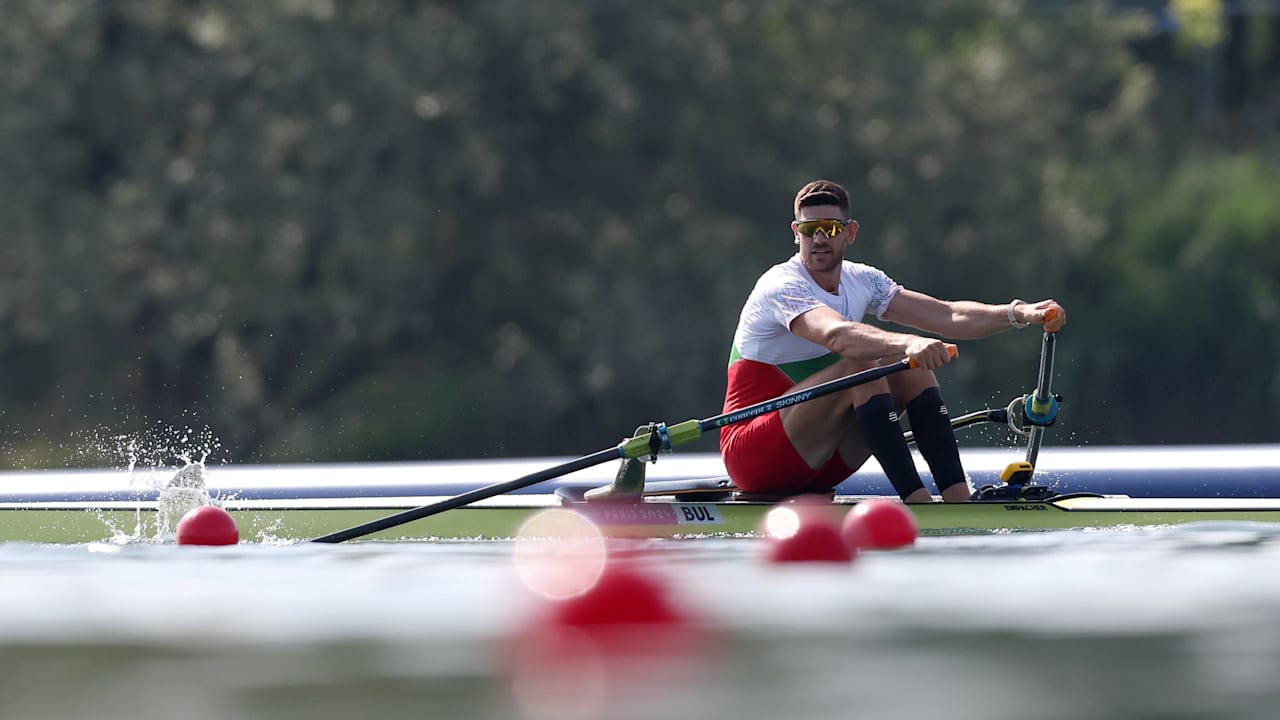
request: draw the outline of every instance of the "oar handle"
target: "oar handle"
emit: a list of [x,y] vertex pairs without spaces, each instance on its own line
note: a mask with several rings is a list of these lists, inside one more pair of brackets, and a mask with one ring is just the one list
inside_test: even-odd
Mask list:
[[[946,344],[947,351],[952,359],[958,357],[958,347],[954,344]],[[919,364],[915,359],[907,358],[906,360],[910,368],[918,368]]]
[[[1050,321],[1054,319],[1058,316],[1058,308],[1051,308],[1046,311],[1044,321],[1046,324]],[[1056,333],[1058,330],[1050,330],[1046,329],[1045,332],[1048,333]]]

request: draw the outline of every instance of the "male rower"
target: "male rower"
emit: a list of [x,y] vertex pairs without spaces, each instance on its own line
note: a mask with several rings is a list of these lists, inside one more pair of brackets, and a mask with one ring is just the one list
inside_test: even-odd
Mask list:
[[726,412],[908,356],[920,366],[721,429],[720,449],[730,478],[744,492],[778,495],[829,492],[874,455],[901,498],[908,503],[933,502],[933,496],[922,484],[898,418],[904,412],[943,501],[967,501],[971,496],[948,413],[933,370],[952,360],[946,344],[935,337],[888,331],[861,321],[867,315],[948,339],[974,339],[1036,323],[1054,332],[1065,324],[1065,310],[1053,300],[988,304],[975,301],[946,301],[902,287],[880,269],[843,259],[844,250],[853,243],[859,224],[851,218],[848,192],[838,183],[818,179],[803,186],[795,197],[792,230],[798,254],[762,274],[742,309],[730,355],[724,408]]

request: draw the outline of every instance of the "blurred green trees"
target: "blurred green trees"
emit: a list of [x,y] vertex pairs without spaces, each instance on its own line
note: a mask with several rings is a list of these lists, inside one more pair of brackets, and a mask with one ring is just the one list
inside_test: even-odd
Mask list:
[[[629,3],[609,0],[171,2],[6,0],[0,43],[0,465],[76,464],[70,439],[95,427],[117,432],[171,418],[210,426],[228,460],[277,461],[576,454],[611,444],[642,421],[704,417],[720,410],[728,345],[740,304],[760,271],[794,251],[786,225],[795,188],[816,176],[847,184],[863,227],[851,256],[880,266],[905,285],[945,297],[1061,299],[1073,320],[1060,343],[1057,386],[1069,397],[1059,443],[1275,441],[1280,438],[1280,341],[1275,331],[1280,271],[1280,22],[1213,3],[1181,2],[1165,14],[1100,3],[938,2],[811,3],[788,0]],[[962,348],[962,360],[944,371],[951,406],[999,404],[1034,383],[1036,337],[1012,332]],[[1205,35],[1205,17],[1223,19],[1217,35]]]

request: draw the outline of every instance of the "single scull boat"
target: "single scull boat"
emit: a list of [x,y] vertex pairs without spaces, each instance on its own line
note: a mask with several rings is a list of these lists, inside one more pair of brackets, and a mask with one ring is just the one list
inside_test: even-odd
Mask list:
[[[158,488],[123,472],[83,471],[0,473],[0,542],[79,543],[118,538],[165,538],[185,511],[198,504],[215,503],[232,513],[246,540],[451,539],[510,538],[532,515],[557,507],[611,535],[657,537],[753,534],[778,500],[746,499],[734,492],[718,455],[690,455],[654,465],[642,486],[610,485],[598,467],[611,458],[657,458],[660,453],[718,427],[905,368],[905,362],[869,371],[721,416],[667,426],[658,423],[613,448],[559,464],[549,470],[533,470],[536,461],[455,462],[219,469],[205,478],[202,466],[189,466]],[[1050,391],[1055,337],[1045,332],[1037,388],[1002,408],[984,410],[953,419],[957,428],[985,422],[1003,424],[1027,440],[1025,460],[1008,464],[1005,450],[967,450],[963,458],[976,492],[974,502],[910,506],[924,534],[1162,525],[1200,521],[1280,522],[1280,446],[1231,446],[1128,449],[1050,449],[1040,453],[1044,431],[1055,423],[1060,397]],[[845,512],[864,498],[891,496],[893,489],[873,461],[842,484],[829,504],[833,513]]]

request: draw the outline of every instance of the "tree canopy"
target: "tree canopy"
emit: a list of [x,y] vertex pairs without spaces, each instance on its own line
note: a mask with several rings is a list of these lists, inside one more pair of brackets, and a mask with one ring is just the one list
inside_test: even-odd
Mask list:
[[[614,443],[640,422],[705,417],[720,411],[729,342],[742,300],[761,271],[795,251],[787,228],[795,189],[817,176],[846,184],[862,227],[850,257],[877,265],[903,284],[941,297],[989,300],[1059,298],[1072,318],[1058,346],[1066,444],[1274,441],[1280,431],[1276,277],[1280,276],[1280,21],[1226,3],[1176,2],[1155,10],[1115,4],[958,0],[925,3],[732,0],[705,3],[554,0],[459,2],[144,0],[90,3],[8,0],[0,43],[0,462],[12,467],[86,463],[73,438],[124,433],[159,422],[207,429],[221,455],[231,461],[370,460],[580,453]],[[962,347],[961,360],[942,371],[951,407],[999,404],[1034,384],[1036,338],[1013,332]]]

